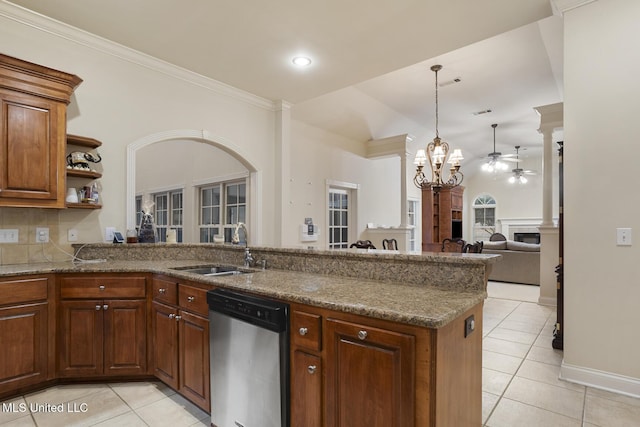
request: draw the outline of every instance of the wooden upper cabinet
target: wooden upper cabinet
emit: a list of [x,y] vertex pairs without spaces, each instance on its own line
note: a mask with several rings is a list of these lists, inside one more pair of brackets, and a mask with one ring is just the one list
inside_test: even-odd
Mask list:
[[65,208],[65,179],[66,109],[74,89],[82,80],[76,76],[0,54],[0,206],[59,208]]

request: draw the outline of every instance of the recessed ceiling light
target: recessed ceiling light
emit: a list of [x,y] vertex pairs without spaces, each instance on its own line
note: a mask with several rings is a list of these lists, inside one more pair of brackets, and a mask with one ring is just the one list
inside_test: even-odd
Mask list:
[[293,64],[297,66],[302,67],[309,66],[312,62],[310,58],[302,56],[297,56],[292,59]]

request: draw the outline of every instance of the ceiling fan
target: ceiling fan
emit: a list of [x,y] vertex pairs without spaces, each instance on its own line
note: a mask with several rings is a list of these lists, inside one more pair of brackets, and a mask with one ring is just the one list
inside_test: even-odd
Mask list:
[[525,170],[519,167],[519,149],[522,147],[518,145],[519,146],[515,146],[516,152],[516,159],[515,157],[516,164],[516,168],[512,169],[513,175],[508,179],[509,183],[514,183],[527,184],[528,180],[525,175],[536,175],[536,172],[531,170]]
[[503,161],[510,161],[512,162],[516,160],[509,158],[513,155],[502,155],[502,153],[496,151],[495,144],[496,139],[495,135],[497,124],[492,124],[491,126],[493,129],[493,152],[489,153],[486,158],[486,162],[482,166],[482,170],[488,172],[504,172],[508,170],[508,165]]

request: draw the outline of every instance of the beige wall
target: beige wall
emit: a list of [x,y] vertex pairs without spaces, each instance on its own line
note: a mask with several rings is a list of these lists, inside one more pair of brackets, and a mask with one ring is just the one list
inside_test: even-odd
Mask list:
[[[536,171],[537,175],[527,175],[528,182],[524,185],[508,183],[510,172],[505,174],[494,174],[481,172],[479,165],[476,171],[465,180],[465,196],[464,200],[465,206],[464,216],[465,222],[464,237],[467,241],[473,237],[474,214],[472,206],[475,199],[482,194],[489,194],[497,200],[496,220],[516,220],[521,219],[529,222],[533,220],[542,221],[543,179],[542,158],[540,153],[531,155],[525,154],[520,163],[520,168]],[[552,167],[553,173],[553,217],[557,219],[558,213],[558,159],[556,147],[554,148]],[[509,163],[511,168],[516,166]],[[539,139],[542,141],[542,134]]]
[[[265,182],[274,182],[274,112],[270,103],[247,94],[228,93],[215,87],[208,86],[191,75],[171,75],[175,69],[144,57],[139,58],[124,49],[76,32],[42,18],[28,16],[33,25],[21,24],[15,20],[0,16],[0,50],[5,54],[75,74],[84,80],[75,92],[68,110],[68,133],[92,137],[102,141],[99,151],[102,156],[101,198],[104,208],[98,211],[80,210],[65,210],[40,216],[58,218],[50,221],[58,224],[57,230],[52,230],[52,236],[57,236],[57,243],[67,246],[67,228],[79,229],[79,243],[103,241],[104,227],[111,226],[123,231],[126,227],[125,196],[127,175],[126,170],[126,146],[144,137],[161,132],[178,129],[205,130],[236,147],[260,173]],[[261,197],[263,213],[259,216],[265,242],[273,241],[273,198],[266,194]],[[17,251],[15,244],[2,245],[2,252]],[[12,208],[2,209],[2,217],[12,217]],[[264,192],[273,192],[273,186],[265,185]],[[70,37],[58,36],[54,33],[70,34]],[[47,30],[42,31],[35,27],[41,26]],[[32,214],[33,219],[41,214]]]
[[[638,196],[638,169],[640,122],[638,115],[640,104],[638,76],[640,72],[640,52],[638,48],[638,24],[640,20],[640,3],[636,0],[598,0],[565,13],[565,79],[564,121],[565,209],[565,312],[563,377],[640,395],[640,338],[637,315],[640,305],[640,200]],[[631,227],[636,234],[633,246],[616,246],[616,227]]]

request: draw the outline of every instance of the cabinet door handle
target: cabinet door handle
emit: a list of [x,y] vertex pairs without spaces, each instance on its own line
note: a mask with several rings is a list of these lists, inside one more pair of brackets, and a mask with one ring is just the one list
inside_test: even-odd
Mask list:
[[315,365],[309,365],[307,369],[309,374],[314,374],[316,372],[317,368],[317,366]]
[[103,291],[107,288],[103,285],[100,285],[99,288],[100,291]]
[[187,299],[188,302],[193,302],[195,301],[195,297],[193,296],[189,296]]
[[104,304],[103,306],[103,310],[107,310],[109,306],[108,304]]
[[299,333],[301,336],[305,336],[308,332],[308,328],[302,327],[299,329]]
[[364,340],[366,339],[368,335],[367,331],[363,330],[360,330],[358,333],[358,337],[360,340]]
[[96,311],[98,311],[102,309],[102,306],[100,305],[96,305]]
[[168,317],[169,319],[173,319],[177,316],[176,315],[172,313],[173,314],[169,314]]
[[161,294],[165,294],[166,293],[166,289],[165,288],[161,288],[157,291]]
[[176,321],[180,321],[181,317],[180,315],[176,315],[175,318]]

